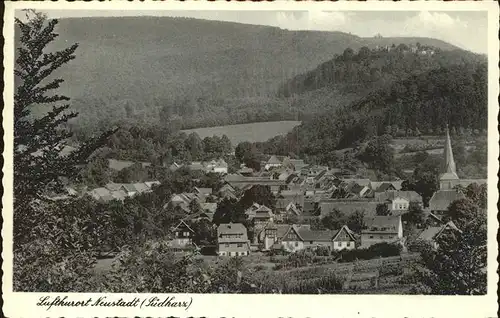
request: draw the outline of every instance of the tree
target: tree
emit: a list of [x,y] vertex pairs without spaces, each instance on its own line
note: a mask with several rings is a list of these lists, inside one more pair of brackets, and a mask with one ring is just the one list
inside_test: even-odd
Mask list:
[[387,204],[383,203],[381,203],[377,205],[376,210],[376,214],[379,216],[385,216],[390,215],[391,212],[390,211]]
[[344,214],[340,211],[337,209],[335,209],[329,213],[324,217],[320,220],[324,228],[332,230],[337,230],[341,228],[346,222],[346,218]]
[[254,149],[252,143],[248,142],[242,142],[237,145],[235,151],[235,157],[239,160],[237,161],[243,162],[244,158],[251,157],[251,154],[254,153]]
[[483,184],[479,185],[476,183],[472,183],[467,186],[467,187],[464,192],[465,195],[473,202],[477,204],[480,208],[485,209],[486,209],[487,205],[487,184]]
[[443,295],[482,295],[486,294],[487,286],[486,265],[487,257],[487,229],[486,214],[481,214],[461,228],[462,233],[453,233],[442,235],[437,239],[438,249],[428,248],[421,252],[422,262],[422,266],[418,268],[415,276],[418,283],[413,292],[418,293],[434,294]]
[[[64,176],[71,178],[76,175],[76,164],[85,163],[90,154],[105,142],[111,133],[105,134],[88,141],[76,150],[65,156],[59,154],[72,134],[64,127],[69,120],[77,116],[75,112],[70,113],[66,112],[70,105],[60,103],[69,101],[68,97],[56,94],[46,95],[59,88],[63,80],[58,78],[49,80],[52,73],[63,65],[74,59],[78,43],[62,50],[52,53],[44,53],[44,49],[59,36],[53,32],[58,20],[47,20],[43,14],[32,11],[27,11],[27,23],[16,19],[16,23],[21,33],[19,45],[17,51],[15,70],[14,121],[14,177],[16,181],[14,185],[15,207],[37,197],[49,188],[60,188],[59,177]],[[48,104],[53,105],[51,111],[40,117],[33,116],[33,108]]]
[[410,202],[408,212],[404,214],[403,213],[402,220],[408,222],[409,225],[411,225],[419,227],[423,225],[425,220],[423,211],[419,203],[414,202]]
[[477,204],[466,197],[465,199],[461,199],[453,201],[448,208],[446,215],[447,218],[451,220],[460,228],[472,220],[478,217],[481,213]]
[[197,133],[193,132],[194,133],[189,134],[185,141],[185,148],[190,152],[192,160],[199,160],[204,150],[203,147],[203,142],[202,140]]
[[245,210],[251,206],[255,203],[261,204],[266,206],[274,211],[276,204],[276,199],[271,191],[269,186],[258,185],[254,185],[253,187],[245,191],[239,203],[243,210]]
[[365,216],[365,212],[363,211],[356,210],[353,214],[349,215],[348,219],[347,220],[347,226],[348,226],[350,230],[359,234],[361,231],[365,226],[364,218]]

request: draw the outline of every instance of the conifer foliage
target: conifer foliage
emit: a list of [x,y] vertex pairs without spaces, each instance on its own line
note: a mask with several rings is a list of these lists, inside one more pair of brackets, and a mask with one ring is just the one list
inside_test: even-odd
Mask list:
[[[58,22],[55,18],[50,20],[42,14],[31,10],[26,12],[26,21],[15,20],[20,32],[20,42],[16,52],[14,110],[14,177],[16,205],[28,202],[50,188],[58,188],[58,178],[62,176],[71,177],[75,175],[75,166],[79,163],[83,163],[95,149],[101,145],[104,140],[108,138],[109,132],[86,141],[76,150],[65,156],[60,153],[71,134],[66,128],[66,123],[78,114],[74,112],[69,112],[69,97],[54,93],[60,86],[64,79],[53,78],[54,71],[75,58],[75,54],[78,44],[74,44],[60,51],[47,53],[45,48],[59,36],[53,31]],[[45,107],[52,105],[52,109],[42,116],[35,116],[33,112],[35,107]]]

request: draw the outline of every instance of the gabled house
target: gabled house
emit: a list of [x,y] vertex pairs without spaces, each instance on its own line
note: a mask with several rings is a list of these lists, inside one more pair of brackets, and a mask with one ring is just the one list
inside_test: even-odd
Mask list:
[[401,216],[397,215],[398,216],[376,216],[368,217],[364,219],[365,225],[365,229],[362,230],[361,235],[361,246],[365,248],[378,243],[391,243],[400,242],[403,237],[403,229],[402,225]]
[[279,244],[284,251],[293,252],[306,248],[312,248],[325,247],[331,250],[355,249],[355,238],[353,232],[345,225],[338,230],[311,230],[309,225],[269,225],[264,230],[263,240],[265,249],[268,249]]
[[271,209],[263,205],[260,205],[259,208],[254,211],[253,221],[255,225],[256,226],[270,222],[274,222],[273,221],[274,214],[273,214]]
[[452,232],[461,234],[462,232],[451,220],[445,224],[440,226],[434,226],[426,228],[425,230],[421,232],[417,239],[419,241],[427,243],[431,245],[431,247],[436,249],[438,247],[437,240],[439,237],[448,233]]
[[418,206],[423,207],[423,200],[420,194],[414,191],[388,191],[384,192],[375,192],[375,198],[378,202],[383,203],[387,203],[389,210],[394,211],[407,211],[410,203],[414,203],[420,205]]
[[183,249],[181,248],[191,247],[193,244],[193,238],[195,234],[194,230],[183,220],[181,220],[179,224],[175,227],[172,229],[173,237],[171,241],[171,245],[178,248]]
[[207,197],[212,194],[212,188],[201,188],[195,187],[193,192],[201,196]]
[[279,167],[283,164],[282,163],[275,155],[272,155],[269,160],[265,163],[265,167],[264,165],[265,170],[268,170],[275,167]]
[[247,235],[247,231],[244,225],[240,223],[231,223],[227,224],[220,224],[217,230],[217,241],[218,245],[217,254],[220,256],[246,256],[250,254],[250,243]]

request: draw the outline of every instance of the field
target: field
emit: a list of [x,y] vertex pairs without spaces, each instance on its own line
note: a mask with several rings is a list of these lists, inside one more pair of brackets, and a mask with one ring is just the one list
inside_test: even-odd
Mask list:
[[276,136],[285,134],[301,123],[300,121],[277,121],[275,122],[263,122],[244,124],[211,127],[183,130],[186,133],[196,132],[201,138],[210,137],[214,135],[221,136],[225,134],[231,141],[232,145],[235,146],[239,143],[244,141],[255,142],[262,142]]

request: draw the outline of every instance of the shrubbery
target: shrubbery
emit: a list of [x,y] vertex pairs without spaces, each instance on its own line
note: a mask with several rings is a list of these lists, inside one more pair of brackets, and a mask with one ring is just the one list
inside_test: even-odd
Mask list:
[[374,259],[372,258],[382,257],[399,256],[401,253],[401,246],[395,244],[383,243],[378,243],[371,246],[365,249],[345,250],[341,251],[340,254],[339,262],[351,262],[357,259],[363,260]]

